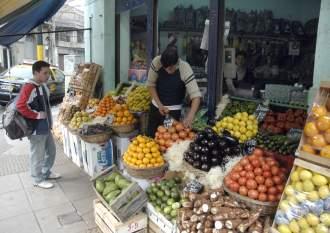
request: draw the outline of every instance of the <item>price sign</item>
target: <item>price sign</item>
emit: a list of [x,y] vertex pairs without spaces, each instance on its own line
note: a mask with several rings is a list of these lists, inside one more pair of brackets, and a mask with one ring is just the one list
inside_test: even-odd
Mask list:
[[134,232],[138,230],[139,228],[139,223],[137,222],[133,222],[129,224],[128,227],[128,232]]
[[287,137],[292,141],[300,141],[300,139],[302,135],[302,129],[299,129],[293,128],[289,130],[287,134]]
[[257,141],[255,139],[251,139],[251,140],[246,141],[243,147],[243,152],[246,154],[251,154],[254,150],[257,144]]
[[269,110],[269,107],[265,105],[261,104],[259,104],[256,109],[255,113],[254,114],[259,122],[263,121],[264,117],[265,119],[266,114]]

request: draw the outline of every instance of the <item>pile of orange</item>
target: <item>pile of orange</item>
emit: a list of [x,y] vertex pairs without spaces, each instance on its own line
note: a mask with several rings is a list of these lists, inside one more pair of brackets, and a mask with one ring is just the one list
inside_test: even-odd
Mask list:
[[163,166],[165,162],[161,154],[160,149],[157,143],[151,138],[145,136],[139,135],[132,141],[127,150],[124,154],[123,159],[125,163],[134,168],[140,169],[147,168],[153,168]]
[[330,158],[330,113],[325,106],[315,105],[312,109],[311,114],[304,128],[304,142],[305,142],[302,146],[301,150],[312,154],[319,155],[325,157]]
[[114,105],[110,112],[114,117],[113,124],[114,126],[129,125],[135,123],[136,120],[135,119],[131,112],[128,110],[128,106],[125,104],[118,104],[118,103]]
[[99,103],[96,112],[94,114],[95,116],[99,116],[104,117],[110,114],[111,110],[115,105],[116,103],[113,98],[110,95],[106,95]]

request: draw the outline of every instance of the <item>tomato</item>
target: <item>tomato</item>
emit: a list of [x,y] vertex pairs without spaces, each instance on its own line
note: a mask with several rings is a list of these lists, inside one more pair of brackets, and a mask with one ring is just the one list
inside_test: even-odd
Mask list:
[[252,165],[250,164],[248,164],[244,166],[244,169],[247,171],[252,171],[253,169]]
[[274,183],[271,178],[266,178],[265,182],[265,186],[269,188],[269,187],[273,187],[274,185]]
[[226,177],[224,181],[225,181],[226,188],[227,186],[229,189],[230,185],[235,181],[233,181],[228,177]]
[[248,164],[249,164],[249,160],[247,158],[243,158],[240,162],[241,165],[244,166]]
[[282,184],[278,184],[276,187],[278,191],[279,194],[282,194],[284,189],[284,185]]
[[242,186],[244,186],[246,184],[247,180],[245,177],[240,177],[240,180],[239,178],[238,183]]
[[258,192],[262,193],[266,193],[267,191],[267,187],[264,185],[259,185],[257,191],[258,189]]
[[247,173],[244,169],[243,171],[242,171],[238,174],[240,174],[240,177],[245,177]]
[[183,124],[181,123],[177,123],[175,127],[178,132],[182,131],[184,128]]
[[258,167],[254,169],[254,173],[256,176],[261,175],[263,174],[263,170],[259,167]]
[[233,172],[230,177],[231,177],[232,180],[236,181],[240,178],[239,173],[235,172]]
[[265,178],[264,177],[259,175],[260,176],[256,176],[255,179],[258,184],[264,184],[265,180]]
[[258,159],[255,155],[252,155],[248,156],[248,158],[250,162],[251,163],[256,160]]
[[273,174],[274,176],[279,174],[280,170],[279,167],[276,166],[272,166],[271,169],[272,176]]
[[267,195],[264,193],[259,193],[258,199],[259,201],[266,202],[267,200]]
[[238,164],[239,165],[236,165],[233,169],[233,171],[239,172],[243,170],[243,167],[242,166]]
[[166,131],[163,135],[163,137],[166,141],[167,140],[171,138],[171,134],[167,132]]
[[275,184],[280,185],[278,184],[282,184],[282,178],[279,176],[273,176],[272,178]]
[[174,141],[178,140],[179,136],[177,133],[173,133],[171,137],[173,141]]
[[269,194],[271,194],[276,195],[278,191],[276,187],[269,187],[269,188],[267,192]]
[[282,200],[281,199],[282,194],[280,193],[281,194],[277,194],[276,199],[276,201]]
[[273,166],[277,165],[278,167],[278,162],[271,158],[267,158],[266,161],[268,165],[272,167]]
[[267,201],[273,202],[277,200],[276,196],[272,194],[269,194],[267,199],[269,200]]
[[168,130],[168,132],[172,134],[175,133],[176,133],[176,131],[175,127],[169,127]]
[[259,194],[257,190],[249,190],[248,193],[248,197],[252,199],[256,199],[254,200],[258,199]]
[[240,187],[238,183],[234,182],[233,182],[229,185],[229,189],[234,192],[238,192],[239,188]]
[[248,171],[246,174],[246,178],[249,179],[253,179],[254,177],[254,173],[252,171]]
[[263,151],[261,150],[262,149],[256,148],[253,153],[255,155],[258,157],[262,157],[263,155]]
[[259,160],[258,159],[254,159],[256,160],[251,161],[252,166],[256,168],[259,168],[260,166],[261,165]]
[[248,192],[248,190],[245,186],[241,186],[239,189],[239,194],[245,196],[247,196]]
[[185,131],[179,131],[179,136],[181,139],[185,139],[188,135]]
[[272,176],[270,171],[264,171],[262,176],[265,178],[268,178]]
[[263,171],[270,171],[270,167],[271,168],[268,164],[264,163],[263,165],[262,163],[262,167]]
[[257,189],[257,182],[256,181],[252,179],[248,179],[246,183],[246,187],[250,190],[255,189]]

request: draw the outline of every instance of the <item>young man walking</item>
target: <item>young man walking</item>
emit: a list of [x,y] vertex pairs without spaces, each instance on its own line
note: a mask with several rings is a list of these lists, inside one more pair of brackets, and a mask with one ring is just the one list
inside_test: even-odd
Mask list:
[[41,61],[36,61],[32,67],[33,79],[29,80],[22,88],[18,99],[16,103],[17,110],[26,118],[31,122],[34,130],[31,136],[28,137],[30,144],[30,165],[31,175],[34,180],[34,186],[46,189],[53,188],[54,184],[46,180],[51,179],[59,179],[61,175],[51,172],[51,169],[55,161],[56,149],[53,137],[51,132],[52,126],[52,118],[49,100],[49,90],[45,84],[50,76],[50,66],[47,62]]

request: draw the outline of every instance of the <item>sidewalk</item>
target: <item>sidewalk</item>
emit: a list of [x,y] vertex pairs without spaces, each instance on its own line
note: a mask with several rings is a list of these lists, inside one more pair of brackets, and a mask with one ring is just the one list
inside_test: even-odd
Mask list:
[[4,135],[4,131],[0,129],[0,233],[99,233],[94,221],[92,202],[96,197],[89,181],[90,177],[65,157],[61,146],[57,146],[57,157],[53,170],[61,174],[62,178],[55,182],[55,188],[48,190],[33,187],[29,174],[28,167],[28,141],[11,141]]

